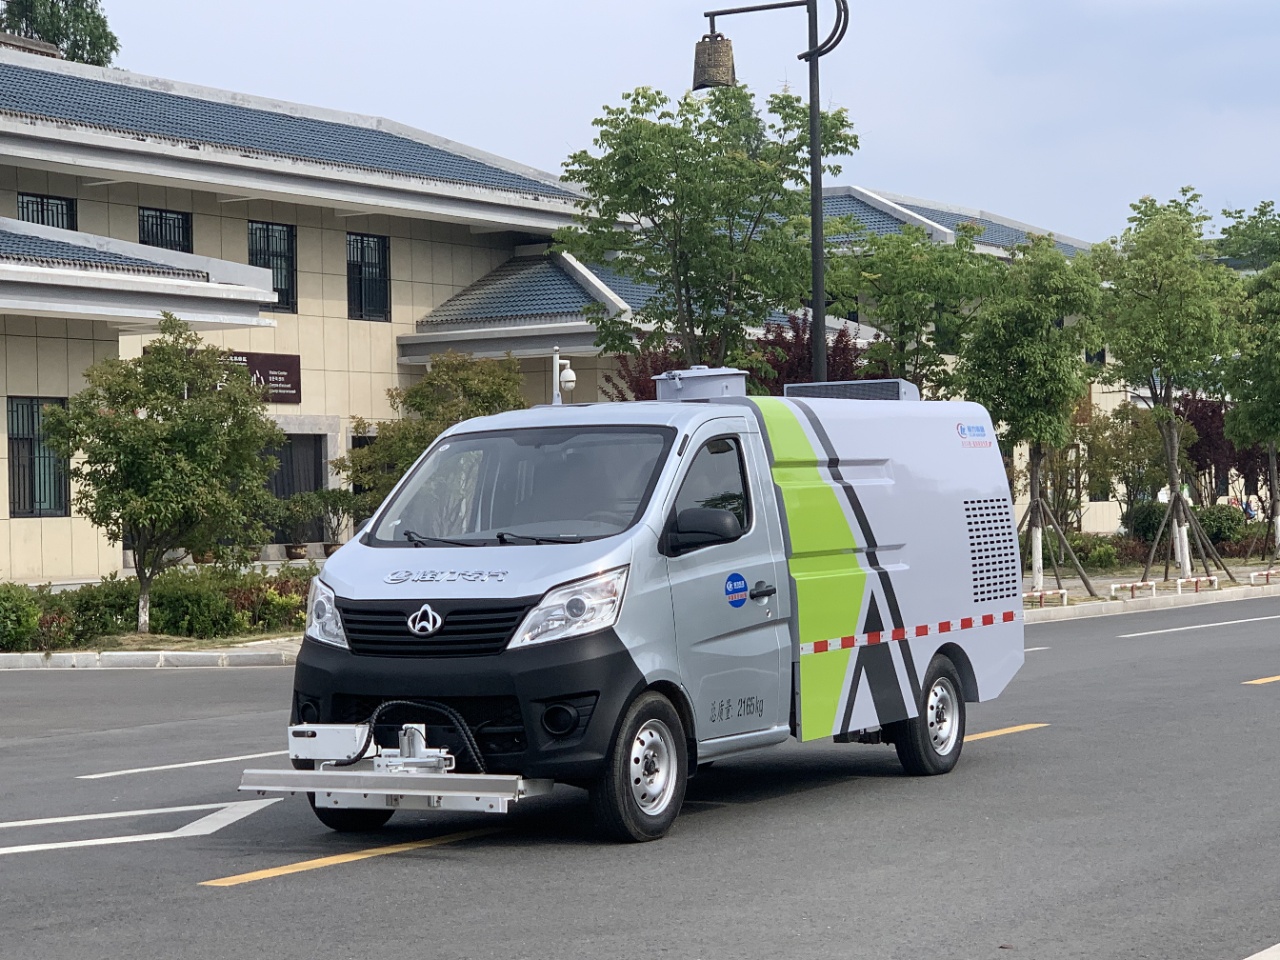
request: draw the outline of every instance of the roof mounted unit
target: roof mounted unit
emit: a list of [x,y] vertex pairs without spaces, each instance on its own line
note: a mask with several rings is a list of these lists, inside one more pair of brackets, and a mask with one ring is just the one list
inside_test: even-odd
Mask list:
[[852,399],[865,400],[900,400],[919,401],[921,397],[918,387],[904,379],[876,380],[789,384],[784,387],[784,396],[802,398]]
[[673,370],[651,378],[655,381],[657,400],[664,401],[711,400],[727,397],[746,397],[746,371],[725,367],[710,368],[704,365],[696,365],[686,370]]

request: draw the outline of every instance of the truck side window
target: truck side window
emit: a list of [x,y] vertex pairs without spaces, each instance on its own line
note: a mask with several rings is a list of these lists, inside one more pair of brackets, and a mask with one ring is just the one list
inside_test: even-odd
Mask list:
[[749,501],[746,494],[745,473],[739,441],[735,438],[716,438],[703,445],[694,457],[676,499],[675,506],[676,516],[684,509],[701,507],[728,510],[735,514],[744,532],[750,527]]

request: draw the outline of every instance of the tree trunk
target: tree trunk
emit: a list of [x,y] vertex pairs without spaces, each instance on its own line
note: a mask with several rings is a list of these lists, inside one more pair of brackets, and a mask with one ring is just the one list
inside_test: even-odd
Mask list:
[[1181,482],[1179,456],[1180,449],[1179,432],[1176,420],[1172,419],[1161,424],[1160,428],[1164,443],[1171,498],[1175,499],[1174,516],[1173,545],[1180,572],[1179,577],[1188,578],[1192,575],[1192,568],[1186,512],[1187,506],[1185,501],[1181,496]]
[[1029,536],[1032,565],[1032,590],[1041,592],[1044,588],[1043,551],[1043,519],[1041,513],[1042,508],[1040,492],[1040,472],[1044,454],[1042,443],[1037,442],[1030,445],[1029,452],[1030,512]]
[[1273,442],[1268,445],[1269,494],[1272,530],[1273,530],[1272,545],[1269,559],[1272,563],[1280,553],[1280,504],[1277,500],[1277,495],[1280,490],[1280,484],[1277,477],[1277,444]]
[[151,583],[150,579],[139,576],[138,625],[138,632],[144,634],[150,634],[150,589]]

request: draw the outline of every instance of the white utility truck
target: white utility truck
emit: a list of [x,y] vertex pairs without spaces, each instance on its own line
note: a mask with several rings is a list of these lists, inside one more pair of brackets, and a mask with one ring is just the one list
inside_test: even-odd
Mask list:
[[895,381],[804,385],[779,398],[746,396],[741,372],[697,368],[659,378],[659,401],[542,407],[463,422],[444,433],[403,478],[364,530],[329,559],[311,589],[287,737],[294,769],[245,771],[242,791],[305,793],[320,820],[336,830],[373,830],[399,809],[505,811],[510,803],[566,783],[588,788],[598,822],[615,838],[639,841],[663,837],[680,809],[687,780],[701,763],[798,739],[892,744],[908,774],[946,774],[960,759],[967,704],[997,697],[1024,662],[1019,551],[1008,484],[988,413],[973,403],[920,401],[910,384]]

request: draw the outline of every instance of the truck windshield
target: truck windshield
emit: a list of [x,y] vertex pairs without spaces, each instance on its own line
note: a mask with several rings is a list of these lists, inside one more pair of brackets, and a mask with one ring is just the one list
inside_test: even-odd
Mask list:
[[459,547],[499,544],[569,543],[611,536],[632,526],[643,513],[676,432],[667,427],[557,427],[456,435],[437,445],[380,513],[369,540],[376,545]]

